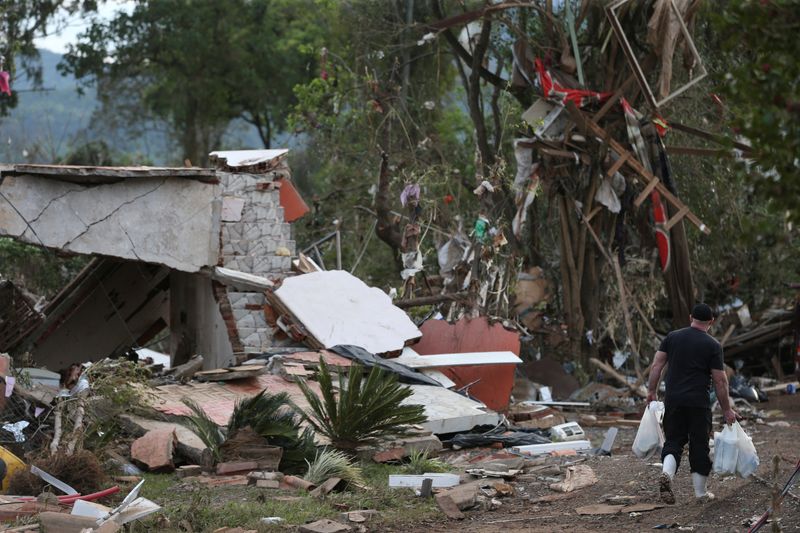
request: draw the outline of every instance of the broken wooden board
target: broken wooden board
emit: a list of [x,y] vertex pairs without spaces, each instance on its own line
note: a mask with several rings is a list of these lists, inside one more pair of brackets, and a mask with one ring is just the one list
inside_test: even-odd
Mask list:
[[271,302],[275,301],[290,314],[289,318],[307,332],[309,344],[316,348],[331,348],[338,345],[352,345],[359,346],[371,353],[378,354],[401,350],[406,344],[421,337],[421,333],[405,312],[393,305],[391,298],[381,290],[367,285],[347,272],[334,270],[306,274],[285,279],[280,287],[269,296]]
[[603,503],[599,504],[593,504],[577,508],[576,513],[580,515],[605,515],[621,513],[640,512],[646,512],[651,511],[665,507],[665,504],[653,503],[641,503],[629,505],[615,505]]

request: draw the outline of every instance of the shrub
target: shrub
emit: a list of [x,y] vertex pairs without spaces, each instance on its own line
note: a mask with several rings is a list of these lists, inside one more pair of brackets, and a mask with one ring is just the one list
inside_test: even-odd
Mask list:
[[362,486],[365,484],[362,474],[361,468],[353,464],[351,460],[344,452],[327,449],[318,453],[313,462],[307,462],[308,466],[304,479],[316,485],[321,483],[332,477],[337,477],[351,484]]
[[353,450],[359,446],[389,435],[402,435],[407,433],[405,426],[426,421],[423,407],[419,405],[402,405],[402,401],[411,396],[413,390],[400,384],[394,374],[389,374],[376,367],[372,368],[365,381],[363,377],[363,368],[358,365],[352,365],[346,379],[344,373],[339,373],[339,390],[337,399],[328,365],[321,358],[318,376],[322,397],[318,397],[303,380],[298,382],[310,406],[310,412],[303,412],[304,419],[319,433],[328,437],[334,447],[344,450]]

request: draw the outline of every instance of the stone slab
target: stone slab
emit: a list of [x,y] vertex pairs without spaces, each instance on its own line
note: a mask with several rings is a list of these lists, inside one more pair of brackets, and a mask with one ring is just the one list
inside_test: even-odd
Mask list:
[[143,465],[150,471],[170,471],[174,469],[173,455],[177,444],[177,438],[174,428],[149,430],[145,435],[135,440],[131,446],[131,459]]

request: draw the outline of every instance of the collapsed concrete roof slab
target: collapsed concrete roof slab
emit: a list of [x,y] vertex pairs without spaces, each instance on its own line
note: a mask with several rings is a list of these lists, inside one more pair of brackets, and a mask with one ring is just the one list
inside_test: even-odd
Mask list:
[[412,341],[418,339],[422,334],[405,312],[393,305],[391,298],[380,289],[367,286],[364,282],[347,272],[334,270],[310,273],[285,279],[280,288],[274,291],[272,300],[277,302],[280,311],[286,310],[295,323],[301,324],[308,334],[308,341],[314,348],[332,348],[339,345],[349,345],[358,346],[373,354],[379,354],[398,351]]
[[219,246],[219,202],[216,187],[212,184],[170,176],[151,176],[99,184],[74,183],[54,179],[50,176],[18,175],[14,172],[2,171],[0,185],[0,235],[9,236],[28,243],[80,254],[94,254],[160,264],[185,272],[196,272],[205,266],[216,264]]
[[89,184],[112,183],[131,178],[142,178],[175,177],[199,180],[210,183],[215,183],[217,179],[213,169],[194,167],[151,167],[147,166],[125,167],[84,166],[68,165],[27,164],[18,164],[0,168],[0,173],[19,176],[24,175],[47,177],[61,181],[83,184]]

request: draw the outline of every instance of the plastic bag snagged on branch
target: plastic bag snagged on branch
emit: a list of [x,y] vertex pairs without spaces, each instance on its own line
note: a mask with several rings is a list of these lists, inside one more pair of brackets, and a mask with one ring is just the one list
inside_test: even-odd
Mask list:
[[647,458],[660,452],[663,446],[665,440],[661,424],[661,420],[664,414],[664,403],[659,401],[652,401],[645,410],[640,423],[632,448],[635,455],[640,458]]

